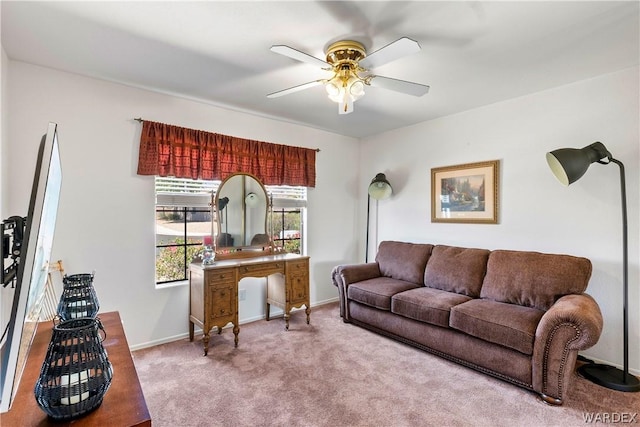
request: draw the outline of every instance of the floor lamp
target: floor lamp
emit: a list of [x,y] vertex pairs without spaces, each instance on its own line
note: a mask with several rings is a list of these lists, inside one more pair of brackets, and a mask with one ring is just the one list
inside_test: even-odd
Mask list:
[[378,173],[371,182],[368,188],[367,211],[367,219],[365,259],[365,263],[368,262],[369,236],[370,205],[370,199],[372,198],[376,200],[376,207],[378,200],[389,198],[392,195],[393,191],[391,186],[384,173]]
[[621,191],[623,232],[623,291],[624,363],[623,370],[605,364],[591,363],[582,366],[577,370],[583,377],[599,385],[615,390],[627,392],[640,392],[640,380],[629,373],[628,301],[628,244],[626,191],[624,166],[622,162],[615,159],[601,142],[595,142],[581,149],[564,148],[556,150],[546,154],[546,158],[550,168],[558,180],[563,184],[567,186],[576,181],[586,172],[591,163],[609,164],[614,163],[619,166]]
[[218,212],[225,211],[225,218],[224,222],[225,226],[225,230],[224,237],[220,240],[222,240],[224,246],[231,246],[233,245],[229,242],[228,227],[228,211],[226,208],[229,202],[229,198],[228,197],[224,197],[220,199],[218,199]]

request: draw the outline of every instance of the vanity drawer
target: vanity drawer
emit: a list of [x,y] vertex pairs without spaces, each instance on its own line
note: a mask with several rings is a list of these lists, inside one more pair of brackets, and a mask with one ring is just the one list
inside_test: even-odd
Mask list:
[[290,291],[289,300],[291,303],[304,302],[308,300],[309,285],[308,274],[296,274],[288,276],[289,286],[289,293]]
[[280,273],[284,274],[285,270],[285,263],[281,261],[273,261],[275,262],[264,263],[252,265],[245,265],[239,267],[239,277],[264,277],[268,276],[272,274]]
[[220,319],[223,319],[227,317],[232,317],[235,315],[237,303],[236,298],[236,291],[234,285],[221,285],[209,288],[210,307],[209,314],[211,321],[215,322]]
[[206,272],[206,286],[212,286],[234,284],[236,280],[235,277],[235,271],[232,267],[228,269],[224,269],[209,271]]
[[303,260],[291,261],[287,262],[287,274],[308,274],[308,259]]

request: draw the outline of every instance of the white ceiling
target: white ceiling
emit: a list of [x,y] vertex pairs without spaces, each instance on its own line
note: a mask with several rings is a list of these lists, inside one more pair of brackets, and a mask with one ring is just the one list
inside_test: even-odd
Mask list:
[[[640,2],[585,1],[479,2],[472,1],[414,2],[236,1],[110,2],[25,2],[1,1],[1,44],[11,59],[154,90],[355,137],[363,137],[638,65],[639,53]],[[422,50],[375,69],[376,74],[431,85],[430,93],[418,98],[378,88],[367,88],[366,95],[356,102],[353,114],[338,115],[336,103],[330,102],[321,86],[271,100],[265,94],[328,76],[328,72],[269,51],[273,44],[285,44],[324,60],[324,49],[335,40],[352,39],[362,42],[370,53],[403,36],[418,40]]]

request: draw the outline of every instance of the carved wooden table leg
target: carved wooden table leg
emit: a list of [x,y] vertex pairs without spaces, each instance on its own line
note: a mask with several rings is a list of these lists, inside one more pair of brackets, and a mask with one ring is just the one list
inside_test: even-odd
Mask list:
[[289,322],[290,314],[287,312],[285,312],[284,316],[285,324],[285,328],[288,332],[289,328]]
[[307,324],[310,324],[310,313],[311,311],[309,306],[307,305],[305,310],[306,314],[306,320]]
[[189,324],[189,339],[191,343],[194,339],[194,323],[190,321]]
[[204,352],[203,356],[207,356],[208,354],[209,343],[210,335],[209,337],[209,332],[207,332],[203,334],[203,344]]
[[236,325],[234,323],[233,331],[234,335],[234,340],[235,346],[237,349],[239,339],[238,337],[240,328]]

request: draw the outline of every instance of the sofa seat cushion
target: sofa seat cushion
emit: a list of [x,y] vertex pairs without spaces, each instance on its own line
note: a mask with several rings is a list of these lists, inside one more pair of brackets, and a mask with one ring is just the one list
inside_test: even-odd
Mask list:
[[433,247],[431,244],[421,244],[391,241],[384,241],[380,243],[376,258],[381,274],[394,279],[406,281],[421,285],[424,285],[424,274],[427,263]]
[[481,298],[486,298],[496,301],[536,308],[542,310],[548,310],[563,295],[584,293],[592,272],[592,266],[589,259],[567,255],[546,254],[535,252],[500,250],[491,251],[487,265],[487,270],[481,290]]
[[424,282],[426,286],[473,297],[479,297],[486,270],[486,266],[490,251],[485,249],[465,248],[441,245],[437,245],[433,249],[426,268]]
[[450,326],[455,329],[478,338],[516,350],[527,355],[532,355],[535,336],[537,326],[545,311],[533,308],[483,299],[475,299],[452,307],[450,317]]
[[391,307],[391,297],[395,294],[419,287],[420,286],[413,283],[386,277],[379,277],[350,284],[347,289],[347,295],[348,299],[380,309],[390,311]]
[[463,303],[472,299],[467,296],[426,287],[421,287],[395,294],[391,300],[391,311],[396,314],[419,321],[445,327],[449,327],[449,320],[451,307]]

